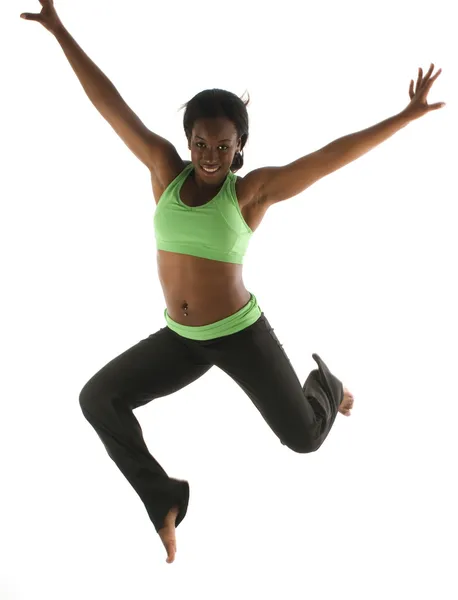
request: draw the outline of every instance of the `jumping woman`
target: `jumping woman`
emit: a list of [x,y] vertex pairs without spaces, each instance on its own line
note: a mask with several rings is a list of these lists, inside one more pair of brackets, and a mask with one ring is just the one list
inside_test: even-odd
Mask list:
[[319,449],[330,432],[338,412],[349,417],[354,397],[331,372],[317,354],[312,355],[318,366],[302,385],[254,294],[245,289],[242,274],[243,261],[250,239],[270,206],[299,194],[315,182],[363,155],[412,121],[445,104],[427,105],[427,95],[440,70],[432,78],[433,64],[424,77],[420,68],[415,91],[412,79],[409,91],[411,102],[402,112],[370,128],[342,138],[286,166],[255,169],[243,178],[235,174],[244,164],[243,152],[249,136],[247,104],[231,92],[218,89],[204,90],[185,104],[184,126],[192,160],[184,162],[170,142],[147,129],[127,105],[111,82],[83,51],[62,24],[51,0],[40,0],[42,11],[38,14],[23,13],[21,17],[41,23],[58,41],[90,100],[130,149],[149,168],[156,205],[154,224],[157,247],[158,272],[165,299],[165,326],[111,361],[90,379],[82,390],[79,399],[82,412],[99,436],[109,455],[138,494],[167,551],[167,563],[174,562],[176,547],[175,529],[186,516],[189,498],[189,483],[170,477],[149,452],[133,410],[156,398],[172,394],[195,381],[215,365],[230,376],[247,394],[281,443],[298,453],[311,453]]

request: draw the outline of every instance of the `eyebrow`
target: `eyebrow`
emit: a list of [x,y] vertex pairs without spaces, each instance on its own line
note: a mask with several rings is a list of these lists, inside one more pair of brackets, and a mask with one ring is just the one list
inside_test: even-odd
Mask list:
[[[223,142],[228,141],[226,142],[231,142],[232,140],[225,138],[227,139],[219,140],[219,142]],[[205,141],[205,138],[196,135],[195,137],[199,139],[201,139]]]

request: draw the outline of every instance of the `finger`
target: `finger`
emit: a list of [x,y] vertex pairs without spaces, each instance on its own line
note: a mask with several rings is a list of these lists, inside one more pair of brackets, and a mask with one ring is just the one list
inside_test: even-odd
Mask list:
[[430,81],[432,82],[436,80],[437,78],[441,73],[442,69],[439,69],[437,73],[432,77]]
[[429,93],[429,91],[432,85],[437,78],[440,74],[441,73],[441,69],[439,69],[439,70],[434,77],[433,77],[427,81],[426,85],[426,89]]
[[432,62],[431,65],[426,75],[425,76],[425,80],[429,78],[434,69],[434,65]]
[[414,96],[414,82],[412,79],[410,85],[409,89],[409,93],[411,100]]
[[437,103],[432,105],[429,105],[429,109],[432,110],[436,110],[445,107],[446,103],[442,102]]
[[422,70],[423,69],[419,68],[419,74],[417,80],[416,91],[417,93],[421,85],[422,79]]
[[37,17],[41,16],[38,14],[27,13],[23,13],[20,15],[22,19],[29,20],[38,20]]

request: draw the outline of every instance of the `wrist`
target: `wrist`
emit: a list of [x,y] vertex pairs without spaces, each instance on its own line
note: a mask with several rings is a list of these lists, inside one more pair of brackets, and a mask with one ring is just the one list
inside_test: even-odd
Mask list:
[[51,32],[56,38],[58,38],[66,33],[67,33],[67,31],[62,23],[59,21],[57,24],[52,27]]
[[412,114],[411,110],[410,112],[407,108],[397,114],[397,118],[403,127],[407,125],[411,122],[415,120],[417,118]]

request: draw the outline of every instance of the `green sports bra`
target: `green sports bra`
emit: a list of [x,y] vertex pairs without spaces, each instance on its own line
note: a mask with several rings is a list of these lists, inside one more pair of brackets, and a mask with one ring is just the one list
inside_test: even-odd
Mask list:
[[236,195],[235,183],[238,177],[230,171],[219,193],[204,205],[193,207],[186,206],[180,199],[180,191],[185,181],[195,167],[191,162],[171,183],[161,196],[154,215],[154,225],[157,249],[230,263],[243,264],[243,259],[253,232],[243,218]]

